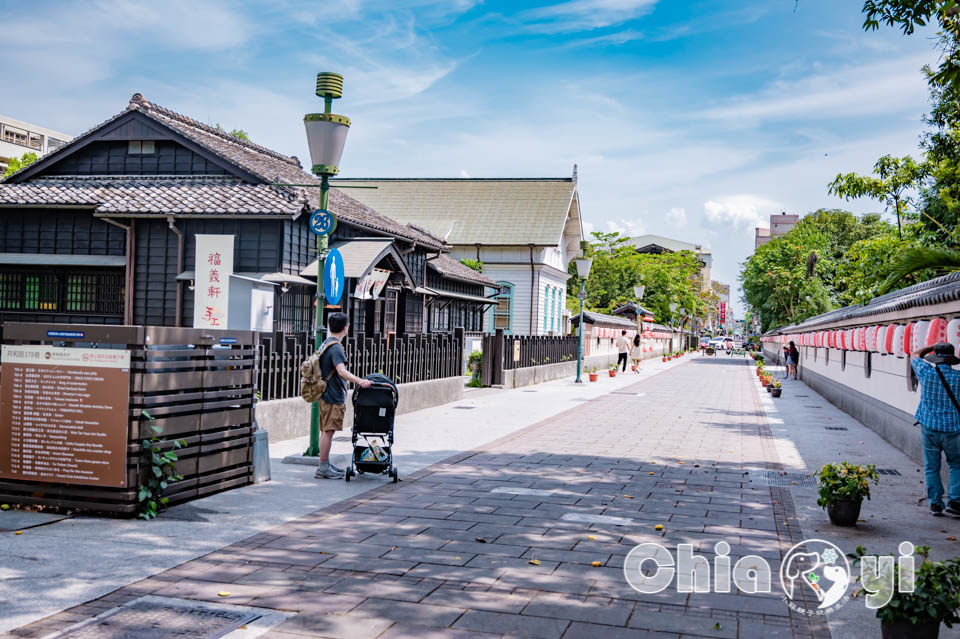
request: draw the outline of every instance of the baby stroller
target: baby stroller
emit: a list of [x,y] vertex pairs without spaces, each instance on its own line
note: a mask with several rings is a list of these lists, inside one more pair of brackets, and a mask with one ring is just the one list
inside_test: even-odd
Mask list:
[[[353,446],[350,465],[345,471],[345,481],[349,482],[354,475],[367,473],[386,474],[391,477],[394,483],[399,481],[397,470],[393,463],[392,447],[394,442],[394,418],[398,400],[398,391],[394,382],[389,378],[380,374],[372,374],[364,378],[373,382],[369,388],[356,387],[353,391],[352,400],[354,412],[351,441]],[[381,446],[376,445],[370,438],[379,439],[385,443]]]

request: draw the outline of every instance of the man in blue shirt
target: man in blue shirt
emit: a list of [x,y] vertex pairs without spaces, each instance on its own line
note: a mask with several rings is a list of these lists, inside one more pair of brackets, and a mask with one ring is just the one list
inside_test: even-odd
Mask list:
[[[931,515],[941,516],[944,511],[950,515],[960,517],[960,409],[957,405],[957,398],[960,394],[960,373],[951,367],[960,363],[960,359],[955,356],[953,346],[947,343],[939,343],[933,346],[924,347],[912,353],[911,365],[920,383],[921,397],[915,416],[922,429],[924,470]],[[941,454],[946,456],[949,473],[946,510],[943,505],[944,490],[940,476]]]
[[372,382],[354,375],[346,369],[347,359],[342,343],[348,332],[348,318],[345,313],[337,312],[328,316],[329,337],[321,347],[322,354],[320,360],[322,378],[328,380],[327,387],[318,403],[319,407],[321,437],[319,443],[319,462],[315,477],[323,479],[343,479],[344,471],[329,462],[329,454],[335,432],[340,431],[343,427],[347,389],[346,382],[351,382],[363,388],[368,388]]

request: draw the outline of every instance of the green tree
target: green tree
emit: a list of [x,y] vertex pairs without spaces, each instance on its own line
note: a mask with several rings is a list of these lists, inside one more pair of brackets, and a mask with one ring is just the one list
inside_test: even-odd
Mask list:
[[839,174],[828,186],[828,192],[848,200],[866,197],[880,201],[893,208],[897,219],[898,233],[902,239],[901,216],[913,202],[909,192],[918,188],[929,169],[923,162],[919,163],[909,156],[898,158],[887,155],[880,158],[874,166],[873,174],[877,177],[860,175],[855,173]]
[[5,173],[0,177],[4,178],[37,161],[38,157],[35,152],[26,152],[19,158],[14,157],[9,160]]
[[242,129],[233,129],[228,132],[218,123],[214,126],[218,131],[225,132],[232,136],[245,141],[250,141],[247,133]]

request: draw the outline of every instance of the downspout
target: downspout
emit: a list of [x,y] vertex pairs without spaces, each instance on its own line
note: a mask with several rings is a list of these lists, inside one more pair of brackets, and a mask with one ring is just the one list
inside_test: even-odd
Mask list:
[[534,256],[533,258],[535,244],[529,244],[529,255],[531,271],[530,311],[529,315],[530,317],[529,335],[534,336],[534,318],[535,302],[538,302],[539,291],[535,289],[535,277]]
[[[184,239],[183,233],[175,225],[175,219],[173,215],[167,216],[168,227],[173,233],[177,235],[177,276],[183,271],[183,261]],[[175,280],[176,285],[175,322],[175,327],[180,327],[182,324],[182,304],[183,300],[182,287],[182,281]]]
[[129,225],[120,223],[110,218],[102,217],[101,219],[105,222],[125,230],[125,241],[126,245],[125,256],[125,280],[124,319],[124,325],[131,325],[133,321],[133,253],[134,249],[133,240],[133,228],[134,220],[131,220]]

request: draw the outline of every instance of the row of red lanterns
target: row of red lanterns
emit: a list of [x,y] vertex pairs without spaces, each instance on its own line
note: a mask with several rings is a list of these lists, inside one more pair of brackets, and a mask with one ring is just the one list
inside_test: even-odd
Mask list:
[[903,324],[875,325],[842,330],[828,330],[764,337],[761,341],[779,343],[785,345],[792,341],[798,346],[821,347],[853,351],[874,352],[904,357],[921,348],[943,342],[951,343],[960,353],[960,318],[948,320],[943,318],[936,318]]

